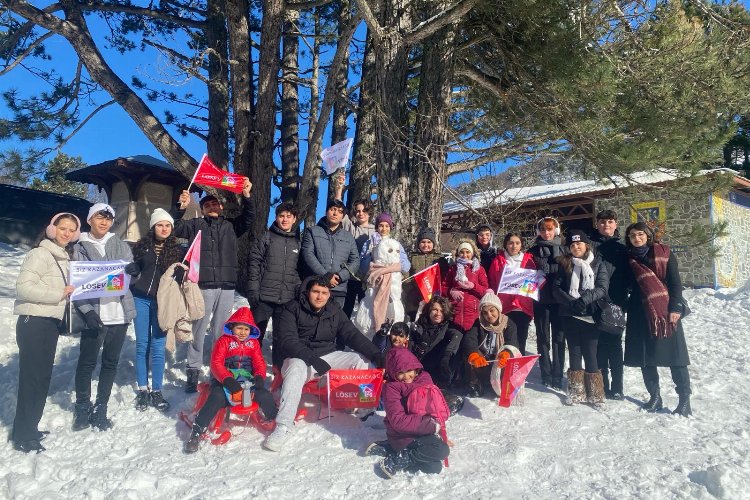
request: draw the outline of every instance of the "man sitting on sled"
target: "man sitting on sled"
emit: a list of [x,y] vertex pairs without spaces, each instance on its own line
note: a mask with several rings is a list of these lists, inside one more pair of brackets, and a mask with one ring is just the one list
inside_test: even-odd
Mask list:
[[199,449],[201,440],[209,424],[219,410],[230,405],[229,397],[234,401],[241,401],[243,388],[239,380],[244,380],[253,384],[254,399],[260,407],[261,420],[272,420],[276,417],[277,409],[272,395],[265,387],[266,366],[258,340],[260,332],[254,321],[252,313],[248,307],[241,307],[225,322],[224,333],[216,342],[213,348],[210,367],[213,376],[210,395],[196,417],[192,429],[191,436],[184,446],[184,453],[194,453]]

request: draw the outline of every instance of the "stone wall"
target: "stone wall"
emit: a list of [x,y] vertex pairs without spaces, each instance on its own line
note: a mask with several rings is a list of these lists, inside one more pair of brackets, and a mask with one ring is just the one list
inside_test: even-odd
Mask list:
[[723,196],[714,195],[712,199],[713,205],[713,219],[715,223],[726,222],[726,229],[727,235],[719,238],[713,243],[717,253],[715,260],[717,286],[726,287],[739,287],[750,278],[750,262],[747,258],[747,250],[750,239],[750,198],[747,194],[736,192],[730,192],[728,196]]

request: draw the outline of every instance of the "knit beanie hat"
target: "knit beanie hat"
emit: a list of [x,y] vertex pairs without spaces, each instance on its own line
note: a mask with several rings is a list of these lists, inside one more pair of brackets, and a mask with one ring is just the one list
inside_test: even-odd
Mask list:
[[381,212],[376,219],[376,228],[381,222],[385,222],[390,225],[391,229],[394,229],[395,225],[392,216],[387,212]]
[[496,308],[500,314],[502,311],[502,304],[498,296],[494,293],[485,293],[480,301],[479,308],[481,312],[485,307],[492,306]]
[[590,245],[591,241],[588,236],[585,232],[579,229],[572,229],[568,234],[567,242],[569,247],[573,242],[582,242]]
[[166,221],[173,225],[174,225],[174,220],[172,216],[165,210],[161,208],[156,208],[152,213],[150,219],[150,223],[149,227],[153,227],[159,222]]
[[109,205],[105,203],[95,203],[90,209],[87,216],[87,222],[91,220],[93,216],[97,214],[102,213],[109,216],[113,219],[115,218],[115,212],[113,208]]
[[422,240],[427,239],[431,241],[435,247],[436,245],[436,240],[435,231],[428,227],[420,230],[416,237],[417,246]]

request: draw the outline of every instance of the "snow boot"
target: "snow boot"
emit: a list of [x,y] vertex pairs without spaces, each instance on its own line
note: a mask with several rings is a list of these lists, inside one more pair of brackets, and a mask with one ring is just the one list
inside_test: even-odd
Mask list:
[[679,399],[678,405],[672,413],[678,415],[685,417],[691,416],[692,412],[690,402],[690,394],[680,394]]
[[197,392],[197,386],[199,381],[200,371],[199,369],[188,368],[186,372],[187,378],[185,388],[185,392],[190,394]]
[[78,402],[75,404],[74,415],[74,420],[72,426],[72,431],[79,431],[90,427],[90,422],[89,420],[92,407],[90,400],[85,402]]
[[663,401],[661,397],[659,388],[657,385],[650,393],[650,399],[642,405],[642,409],[647,412],[654,413],[662,409],[663,407]]
[[163,413],[167,411],[170,407],[170,405],[164,398],[161,391],[152,391],[150,394],[150,403],[152,407]]
[[576,370],[568,369],[568,380],[567,397],[565,401],[565,405],[572,405],[584,402],[586,395],[584,384],[584,370]]
[[32,439],[34,440],[22,441],[21,442],[15,441],[13,443],[13,448],[18,451],[25,453],[29,453],[33,452],[40,453],[47,449],[41,444],[39,439]]
[[601,372],[590,373],[586,372],[584,376],[584,382],[587,402],[595,407],[600,409],[604,407],[604,401],[605,397],[603,381],[603,377]]
[[411,454],[411,449],[405,448],[397,452],[389,455],[380,462],[379,467],[383,474],[389,479],[393,477],[398,471],[402,471],[411,467],[415,464]]
[[107,403],[97,403],[93,408],[89,417],[89,422],[91,426],[96,428],[102,431],[107,431],[113,427],[113,422],[107,418]]
[[200,444],[206,431],[206,427],[199,426],[198,424],[193,424],[191,434],[189,438],[185,443],[183,447],[183,452],[187,454],[191,454],[196,452],[200,448]]
[[139,411],[144,411],[148,408],[149,404],[149,394],[148,390],[138,390],[135,401],[135,409]]
[[364,454],[366,456],[374,456],[387,457],[395,452],[387,440],[372,443],[365,449]]

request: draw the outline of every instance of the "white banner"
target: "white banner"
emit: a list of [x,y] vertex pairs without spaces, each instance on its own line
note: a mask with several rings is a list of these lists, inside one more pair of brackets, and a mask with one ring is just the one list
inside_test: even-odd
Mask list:
[[70,284],[76,287],[71,296],[71,300],[78,300],[105,297],[123,296],[129,290],[130,276],[124,272],[124,268],[129,262],[122,260],[116,261],[70,261]]
[[497,293],[514,294],[529,297],[537,301],[539,300],[539,290],[546,280],[543,272],[535,269],[513,268],[505,266],[500,282],[498,286]]
[[322,150],[321,156],[325,167],[326,174],[330,175],[340,168],[345,168],[348,161],[353,142],[353,138],[349,138]]

